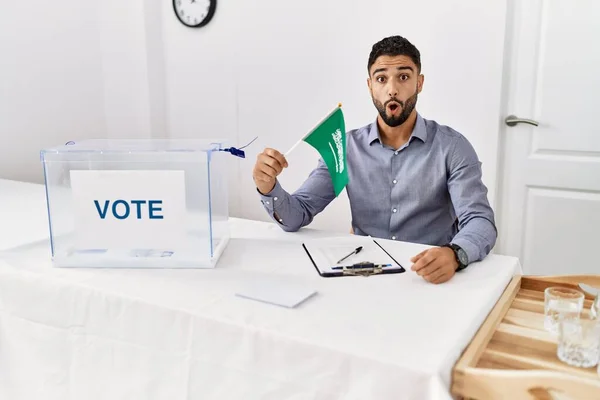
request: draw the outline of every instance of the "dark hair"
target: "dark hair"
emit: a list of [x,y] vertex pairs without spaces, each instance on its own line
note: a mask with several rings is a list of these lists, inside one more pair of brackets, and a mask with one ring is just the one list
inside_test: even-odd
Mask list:
[[415,46],[402,36],[390,36],[392,37],[387,37],[378,42],[373,45],[369,58],[368,65],[368,72],[370,75],[370,69],[377,59],[378,57],[386,55],[389,56],[397,56],[402,55],[410,57],[411,59],[417,67],[417,72],[420,73],[421,69],[420,52]]

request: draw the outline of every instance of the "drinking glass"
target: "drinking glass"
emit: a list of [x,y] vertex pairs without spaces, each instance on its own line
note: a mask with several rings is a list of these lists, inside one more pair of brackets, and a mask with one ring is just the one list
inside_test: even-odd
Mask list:
[[545,290],[545,296],[544,325],[545,329],[555,334],[558,334],[558,323],[562,320],[575,320],[579,319],[581,312],[583,308],[584,298],[583,292],[573,289],[562,287],[550,287]]
[[600,322],[596,319],[585,317],[576,319],[559,320],[559,337],[557,349],[557,355],[560,360],[572,366],[587,368],[597,366],[600,356]]
[[592,318],[596,319],[600,319],[600,294],[599,292],[596,296],[594,301],[591,306],[591,312]]

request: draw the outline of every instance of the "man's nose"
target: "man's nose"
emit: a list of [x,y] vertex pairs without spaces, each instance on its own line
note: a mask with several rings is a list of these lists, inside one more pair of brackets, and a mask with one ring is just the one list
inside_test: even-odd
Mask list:
[[398,91],[395,87],[391,86],[388,90],[388,95],[389,93],[390,98],[394,98],[397,97],[398,93]]

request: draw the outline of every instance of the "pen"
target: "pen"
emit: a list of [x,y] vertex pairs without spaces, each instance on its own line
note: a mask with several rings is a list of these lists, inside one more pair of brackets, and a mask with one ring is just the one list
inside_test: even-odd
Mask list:
[[349,254],[342,258],[343,259],[338,260],[336,264],[338,264],[345,260],[347,258],[354,254],[358,254],[362,249],[364,247],[360,246],[359,246]]
[[340,270],[344,268],[351,269],[357,269],[373,267],[375,268],[378,267],[388,267],[392,266],[392,264],[388,264],[372,265],[374,264],[367,265],[358,264],[354,265],[345,267],[340,266],[332,267],[332,270]]

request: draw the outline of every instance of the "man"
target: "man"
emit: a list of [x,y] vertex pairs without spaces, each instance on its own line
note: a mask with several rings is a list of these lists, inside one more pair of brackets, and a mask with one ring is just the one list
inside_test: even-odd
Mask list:
[[[497,235],[493,212],[487,198],[487,189],[481,179],[481,164],[472,146],[464,136],[452,129],[421,117],[415,109],[417,98],[423,87],[424,77],[421,73],[420,52],[408,41],[399,35],[383,39],[374,45],[369,58],[367,83],[374,104],[379,114],[374,123],[347,133],[347,157],[349,181],[346,187],[352,214],[352,228],[355,234],[441,246],[429,249],[413,257],[412,270],[431,283],[443,283],[452,278],[457,271],[466,268],[469,263],[483,259],[494,246]],[[276,178],[288,164],[284,156],[276,150],[268,148],[258,155],[253,172],[253,178],[264,206],[274,220],[286,231],[295,231],[311,222],[335,197],[330,175],[322,159],[301,187],[292,196],[282,188]]]

